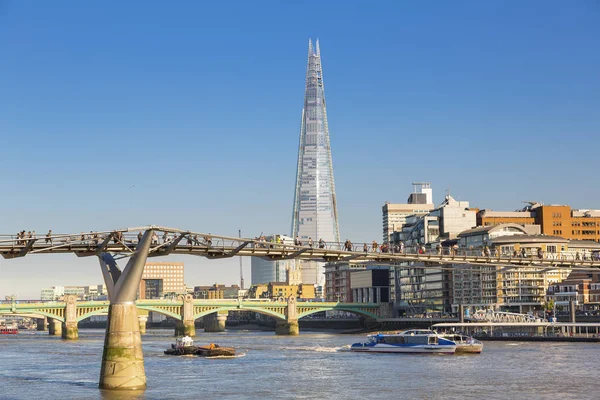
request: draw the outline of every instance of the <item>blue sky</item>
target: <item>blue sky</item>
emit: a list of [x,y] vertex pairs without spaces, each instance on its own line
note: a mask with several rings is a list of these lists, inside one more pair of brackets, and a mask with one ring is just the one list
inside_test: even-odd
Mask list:
[[[460,2],[340,1],[178,2],[174,5],[156,1],[46,2],[0,0],[0,134],[2,168],[0,206],[0,232],[11,233],[21,230],[76,232],[155,224],[228,235],[288,232],[290,227],[308,39],[320,38],[342,238],[357,242],[381,238],[381,206],[385,201],[405,202],[413,181],[432,181],[435,203],[442,201],[445,190],[477,207],[513,211],[525,200],[569,204],[577,208],[600,208],[598,153],[600,146],[600,7],[597,1]],[[42,286],[101,283],[102,279],[96,260],[66,256],[33,256],[18,260],[0,260],[0,296],[16,292],[22,298],[37,298]],[[237,283],[238,260],[214,261],[186,257],[186,284]],[[245,259],[247,282],[250,261]]]

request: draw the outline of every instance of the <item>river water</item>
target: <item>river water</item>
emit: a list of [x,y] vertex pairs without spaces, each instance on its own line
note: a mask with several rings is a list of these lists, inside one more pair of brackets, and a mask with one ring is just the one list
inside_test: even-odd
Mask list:
[[428,355],[352,353],[346,350],[348,344],[363,340],[365,336],[303,332],[297,337],[276,336],[273,332],[228,331],[223,333],[197,333],[196,344],[217,343],[221,345],[235,347],[240,357],[225,359],[211,359],[164,356],[163,351],[173,342],[172,331],[154,330],[143,336],[143,342],[148,389],[140,393],[101,391],[97,387],[105,331],[81,329],[79,341],[64,341],[45,332],[22,331],[17,335],[1,335],[0,340],[0,399],[101,399],[108,400],[151,399],[387,399],[596,399],[600,397],[598,390],[598,368],[600,345],[592,343],[558,343],[486,342],[482,355]]

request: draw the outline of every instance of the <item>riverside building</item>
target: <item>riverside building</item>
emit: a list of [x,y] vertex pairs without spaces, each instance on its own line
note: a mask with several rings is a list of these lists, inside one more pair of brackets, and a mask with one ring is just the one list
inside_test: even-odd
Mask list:
[[[546,301],[546,293],[550,285],[560,282],[567,278],[571,270],[567,269],[553,269],[534,267],[516,267],[504,266],[460,264],[452,266],[453,301],[452,308],[456,312],[460,305],[475,308],[489,308],[521,313],[533,312],[542,310]],[[524,227],[517,224],[504,224],[495,226],[479,227],[463,232],[459,236],[459,251],[469,251],[479,255],[486,247],[493,255],[552,258],[570,254],[569,240],[560,237],[541,235],[530,235]]]
[[535,226],[538,232],[529,230],[530,233],[538,233],[563,237],[567,239],[589,240],[597,242],[600,242],[600,210],[582,209],[572,209],[567,205],[545,205],[535,202],[530,202],[529,205],[520,211],[508,212],[501,212],[489,210],[480,210],[477,216],[477,221],[479,226],[490,226],[507,223],[515,223],[526,227]]

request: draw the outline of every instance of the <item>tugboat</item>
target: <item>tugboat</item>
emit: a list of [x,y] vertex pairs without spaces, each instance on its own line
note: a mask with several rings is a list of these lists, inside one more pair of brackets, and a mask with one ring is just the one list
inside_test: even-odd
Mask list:
[[195,346],[192,337],[187,336],[176,339],[176,343],[171,345],[171,348],[164,351],[165,355],[195,355],[205,357],[228,356],[235,356],[235,349],[227,347],[222,347],[216,344],[212,343],[207,346]]
[[184,336],[176,339],[176,343],[171,344],[171,348],[164,351],[165,355],[195,355],[197,350],[197,346],[194,346],[192,338],[188,336]]

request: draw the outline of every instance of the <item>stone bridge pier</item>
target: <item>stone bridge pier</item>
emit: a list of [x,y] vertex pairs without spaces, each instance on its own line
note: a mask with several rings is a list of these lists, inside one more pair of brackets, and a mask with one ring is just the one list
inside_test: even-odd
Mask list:
[[65,314],[65,321],[62,326],[62,338],[68,340],[74,340],[78,339],[77,305],[76,307],[77,297],[74,295],[66,295],[65,298],[66,305]]
[[48,327],[49,335],[54,336],[62,336],[62,322],[59,320],[50,318],[48,322]]
[[225,312],[217,312],[209,314],[204,317],[204,332],[224,332],[225,330],[226,322],[228,314],[226,310]]
[[194,337],[196,336],[195,329],[194,311],[193,302],[193,296],[190,294],[186,294],[186,295],[178,297],[183,303],[181,310],[181,314],[182,320],[177,322],[175,329],[175,336],[187,336]]
[[45,331],[46,329],[47,322],[47,318],[45,317],[41,318],[37,318],[36,321],[37,331]]
[[139,327],[140,334],[146,334],[148,316],[144,315],[138,315]]
[[293,335],[291,336],[299,335],[299,328],[297,312],[296,303],[296,299],[294,296],[290,296],[287,301],[286,314],[286,320],[282,321],[278,320],[276,324],[276,334],[279,335]]

